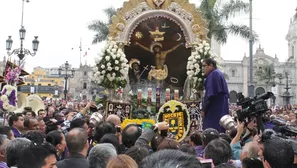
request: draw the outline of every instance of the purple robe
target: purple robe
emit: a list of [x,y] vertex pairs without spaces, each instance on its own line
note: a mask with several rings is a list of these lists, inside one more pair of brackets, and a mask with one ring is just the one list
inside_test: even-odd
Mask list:
[[220,132],[225,132],[225,129],[220,126],[219,122],[221,118],[225,115],[229,114],[229,93],[226,81],[225,82],[224,75],[217,69],[212,70],[207,76],[204,84],[205,90],[205,94],[203,102],[203,111],[205,112],[205,116],[203,120],[203,129],[212,128],[216,129]]

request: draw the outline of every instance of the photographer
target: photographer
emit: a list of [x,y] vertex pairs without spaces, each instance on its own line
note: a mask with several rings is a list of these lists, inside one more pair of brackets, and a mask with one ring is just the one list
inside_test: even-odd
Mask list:
[[237,119],[237,132],[236,136],[232,139],[231,145],[232,153],[232,159],[237,160],[239,160],[242,149],[245,143],[251,142],[256,134],[257,130],[256,132],[257,125],[256,122],[256,118],[254,118],[250,120],[249,123],[245,124],[245,122],[239,122]]

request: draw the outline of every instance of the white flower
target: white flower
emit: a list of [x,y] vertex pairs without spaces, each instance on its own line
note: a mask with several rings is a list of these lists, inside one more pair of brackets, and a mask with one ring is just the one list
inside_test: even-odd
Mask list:
[[118,49],[118,52],[121,53],[124,51],[122,49]]
[[104,69],[105,67],[105,65],[101,65],[101,69]]
[[100,74],[104,74],[103,75],[107,72],[104,70],[100,72],[102,73]]
[[210,47],[205,47],[205,50],[208,51],[210,50]]
[[108,67],[107,69],[108,71],[112,71],[112,67]]
[[6,102],[8,102],[8,96],[6,95],[2,95],[1,97],[1,101]]
[[98,71],[98,67],[96,65],[93,69],[94,72],[97,72]]
[[106,76],[107,78],[111,77],[110,73],[107,73]]
[[197,63],[195,64],[194,65],[195,68],[199,68],[199,64]]
[[206,74],[202,73],[202,77],[203,76]]
[[191,64],[189,69],[192,69],[190,70],[194,69],[194,66],[192,65]]
[[116,55],[114,54],[112,54],[112,58],[115,60],[116,59]]
[[130,90],[128,94],[129,96],[133,96],[134,95],[132,90]]
[[205,43],[204,46],[209,48],[210,44],[209,46],[209,43]]
[[118,60],[115,60],[115,63],[116,65],[120,63],[119,62]]
[[118,65],[117,67],[116,65],[115,70],[118,71],[119,69]]
[[122,57],[121,56],[121,54],[119,53],[115,56],[118,58]]
[[105,50],[108,52],[106,53],[111,53],[111,50],[109,49]]
[[105,58],[107,62],[108,61],[110,60],[110,56],[106,56]]
[[117,75],[114,73],[112,73],[112,77],[115,77]]
[[197,80],[200,82],[202,82],[202,79],[200,78]]
[[107,66],[110,67],[111,65],[110,61],[109,63],[108,61]]
[[203,50],[201,49],[198,51],[201,53],[203,53]]
[[117,52],[117,50],[115,48],[111,50],[112,52],[116,54]]

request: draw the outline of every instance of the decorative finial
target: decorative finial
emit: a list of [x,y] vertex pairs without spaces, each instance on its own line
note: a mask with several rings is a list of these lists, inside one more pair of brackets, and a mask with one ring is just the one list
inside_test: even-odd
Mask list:
[[261,49],[261,44],[259,44],[259,49]]

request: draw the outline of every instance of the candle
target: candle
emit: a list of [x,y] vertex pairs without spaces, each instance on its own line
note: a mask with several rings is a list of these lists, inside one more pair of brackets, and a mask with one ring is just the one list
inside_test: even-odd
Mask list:
[[138,108],[141,108],[142,106],[142,90],[140,89],[138,89]]
[[179,98],[179,90],[174,90],[174,100],[178,100]]
[[160,102],[160,89],[158,86],[156,89],[156,112],[158,112],[161,105]]
[[165,95],[166,102],[169,101],[170,101],[170,89],[168,88],[166,88]]
[[150,113],[151,111],[151,106],[152,100],[151,102],[152,94],[152,88],[148,88],[148,92],[147,101],[147,109]]

